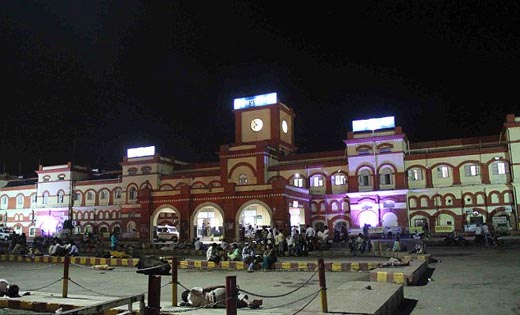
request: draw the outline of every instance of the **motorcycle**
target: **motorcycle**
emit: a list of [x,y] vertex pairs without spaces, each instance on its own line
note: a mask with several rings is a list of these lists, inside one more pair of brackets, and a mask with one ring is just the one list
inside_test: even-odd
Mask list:
[[456,233],[452,232],[445,236],[443,240],[443,241],[445,245],[450,246],[469,246],[470,244],[470,242],[462,236],[460,235],[456,235]]

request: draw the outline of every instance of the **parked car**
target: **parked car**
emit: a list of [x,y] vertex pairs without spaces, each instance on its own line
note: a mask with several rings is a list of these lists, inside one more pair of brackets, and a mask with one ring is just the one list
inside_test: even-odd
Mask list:
[[0,227],[0,240],[3,241],[7,241],[12,233],[12,229],[5,227]]
[[157,239],[161,241],[170,241],[177,242],[179,239],[179,233],[176,227],[174,226],[164,225],[160,225],[156,227],[156,229]]

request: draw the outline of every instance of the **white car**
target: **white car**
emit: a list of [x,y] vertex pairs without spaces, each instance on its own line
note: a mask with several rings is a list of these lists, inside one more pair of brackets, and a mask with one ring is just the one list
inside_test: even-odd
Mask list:
[[177,242],[179,239],[179,233],[176,227],[174,226],[164,225],[160,225],[156,227],[156,232],[158,240],[163,241],[170,241]]

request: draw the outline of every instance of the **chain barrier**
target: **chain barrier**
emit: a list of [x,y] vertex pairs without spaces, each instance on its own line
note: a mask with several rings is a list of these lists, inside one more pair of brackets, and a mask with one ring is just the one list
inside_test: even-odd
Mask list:
[[37,291],[42,289],[45,288],[49,287],[63,280],[63,277],[55,281],[50,284],[37,288],[33,289],[29,289],[25,291]]
[[292,314],[295,315],[296,315],[305,309],[308,305],[314,301],[314,300],[322,290],[323,289],[319,289],[306,304],[304,304],[302,308],[301,308],[297,311],[294,313]]
[[92,293],[99,295],[101,295],[113,297],[122,297],[122,296],[106,294],[107,293],[96,292],[98,291],[91,290],[81,285],[70,278],[67,280],[69,281],[81,288]]
[[281,294],[277,295],[264,295],[253,293],[242,289],[238,289],[242,292],[246,294],[258,297],[267,298],[277,298],[286,296],[295,292],[299,290],[309,283],[314,277],[318,271],[320,269],[316,269],[309,279],[306,281],[301,285],[293,290],[286,293]]
[[[275,306],[267,307],[262,307],[261,310],[268,310],[275,309],[288,306],[299,302],[311,297],[313,297],[312,298],[305,307],[312,302],[315,298],[321,291],[321,289],[318,289],[317,291],[303,297],[287,303]],[[253,311],[255,310],[246,309],[246,311]]]

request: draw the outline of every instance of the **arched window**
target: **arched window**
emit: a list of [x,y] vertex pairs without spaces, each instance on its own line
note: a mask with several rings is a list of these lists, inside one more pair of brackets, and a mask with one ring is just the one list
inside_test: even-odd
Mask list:
[[359,179],[359,185],[362,186],[369,186],[370,184],[370,173],[366,168],[359,173],[358,181]]
[[57,202],[59,203],[63,203],[64,201],[64,193],[65,192],[61,191],[59,192],[58,193],[57,198]]
[[393,177],[392,170],[389,168],[385,168],[381,171],[380,176],[380,181],[381,185],[389,185],[393,184]]
[[137,191],[136,187],[131,187],[129,191],[129,200],[136,200],[137,198]]
[[122,191],[120,188],[117,188],[114,192],[114,198],[117,199],[121,199]]
[[303,187],[303,178],[300,176],[301,175],[297,173],[297,175],[296,173],[293,179],[293,185],[297,187]]
[[49,194],[48,192],[44,192],[42,196],[42,204],[48,204],[48,200]]

